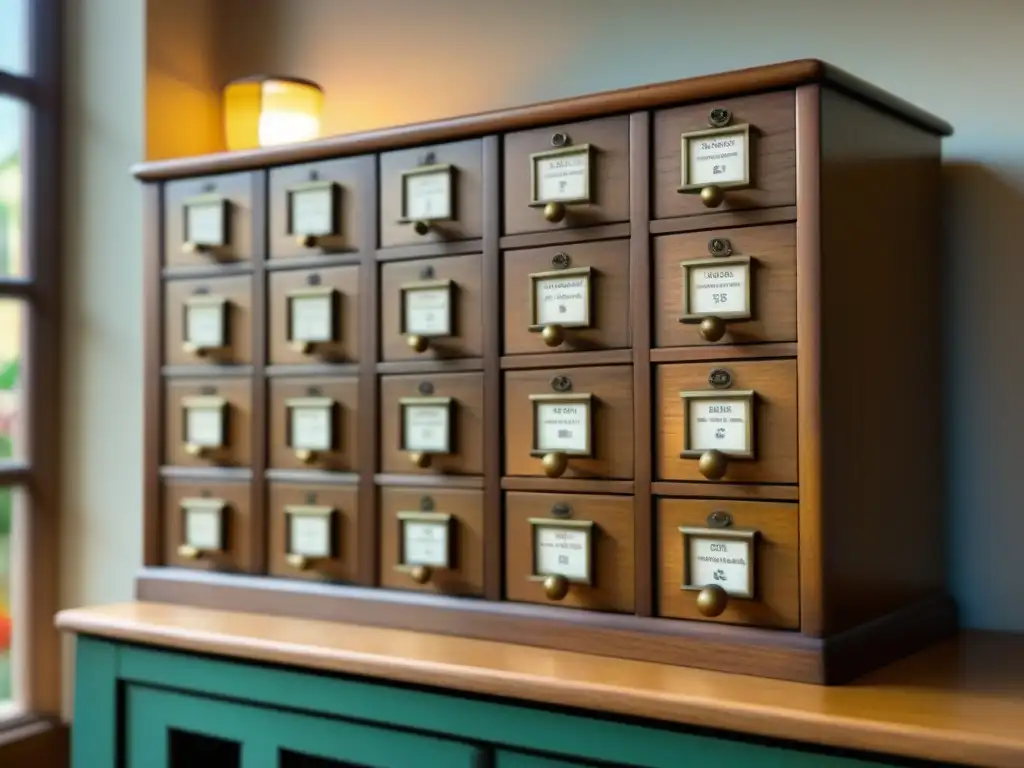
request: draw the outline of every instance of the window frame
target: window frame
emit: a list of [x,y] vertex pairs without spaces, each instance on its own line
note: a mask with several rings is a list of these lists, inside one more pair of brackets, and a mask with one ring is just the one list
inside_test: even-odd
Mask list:
[[60,410],[61,398],[61,226],[63,205],[61,120],[62,116],[64,3],[60,0],[24,0],[27,23],[28,73],[20,74],[0,70],[0,97],[18,99],[28,111],[23,138],[21,242],[23,276],[0,276],[0,300],[19,299],[24,307],[20,363],[21,419],[21,459],[0,462],[0,485],[20,490],[15,505],[12,559],[12,605],[19,609],[14,626],[15,699],[19,707],[17,714],[0,720],[0,764],[16,744],[34,743],[52,731],[54,748],[67,739],[59,724],[61,709],[61,642],[52,620],[59,607],[61,448]]

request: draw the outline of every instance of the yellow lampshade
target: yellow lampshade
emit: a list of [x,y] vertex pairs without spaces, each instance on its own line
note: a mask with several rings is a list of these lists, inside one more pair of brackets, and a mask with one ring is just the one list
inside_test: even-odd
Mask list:
[[229,150],[250,149],[306,141],[319,137],[323,94],[322,89],[311,81],[290,77],[254,76],[230,82],[223,90],[223,103],[226,145]]

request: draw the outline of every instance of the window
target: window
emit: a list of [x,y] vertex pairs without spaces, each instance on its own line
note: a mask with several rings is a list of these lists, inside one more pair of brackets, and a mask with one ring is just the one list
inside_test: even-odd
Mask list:
[[51,621],[58,607],[58,536],[60,431],[57,417],[59,401],[59,256],[60,186],[59,157],[61,0],[0,0],[0,733],[41,717],[60,715],[60,645]]

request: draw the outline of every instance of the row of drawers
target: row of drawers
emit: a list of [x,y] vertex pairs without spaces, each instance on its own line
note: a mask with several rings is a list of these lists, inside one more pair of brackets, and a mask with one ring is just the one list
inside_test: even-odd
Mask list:
[[[655,395],[652,412],[656,444],[653,465],[655,480],[707,480],[766,483],[797,483],[797,433],[796,366],[793,359],[662,364],[654,367]],[[576,479],[632,480],[637,451],[648,450],[634,443],[634,398],[632,365],[504,372],[504,473],[508,476],[543,476]],[[464,373],[380,376],[380,467],[384,473],[475,475],[483,474],[483,373]],[[310,468],[351,473],[358,465],[358,380],[352,376],[317,379],[274,378],[269,381],[269,461],[271,468],[290,469]],[[244,379],[172,380],[166,384],[165,464],[183,467],[248,466],[251,460],[252,432],[251,383]]]
[[[661,498],[656,500],[656,549],[644,563],[635,562],[632,496],[508,492],[504,496],[504,596],[509,600],[624,613],[633,613],[635,567],[655,567],[658,611],[660,616],[786,628],[798,627],[798,527],[796,503]],[[379,489],[379,580],[382,587],[476,597],[483,596],[484,515],[482,490],[383,487]],[[278,577],[346,582],[354,578],[360,553],[357,546],[358,496],[356,487],[269,483],[269,573]],[[164,485],[166,559],[171,566],[250,571],[249,485],[240,483],[200,484],[175,480]]]
[[[653,345],[659,347],[796,341],[795,227],[794,223],[654,237]],[[606,241],[503,252],[504,355],[618,349],[630,347],[629,240]],[[483,315],[494,311],[482,306],[482,255],[470,254],[380,264],[380,343],[382,360],[477,358],[483,355]],[[359,347],[359,265],[273,272],[269,275],[268,352],[270,364],[360,361],[364,353]],[[165,283],[165,362],[170,365],[251,363],[254,340],[251,276],[237,276],[195,280],[173,280]]]
[[[353,157],[271,169],[269,173],[269,258],[291,258],[321,252],[339,252],[431,242],[479,239],[483,234],[484,183],[500,184],[504,203],[502,232],[507,235],[630,221],[630,119],[626,115],[507,134],[502,139],[502,180],[483,179],[483,143],[480,139],[385,153],[377,157]],[[795,205],[795,117],[793,92],[759,95],[658,111],[653,114],[651,158],[652,210],[656,219],[698,215],[710,211]],[[216,260],[247,259],[253,257],[254,176],[248,173],[168,182],[165,197],[165,264],[194,265]],[[371,231],[362,214],[368,198],[376,198],[380,217]],[[373,190],[373,171],[379,167],[379,186]]]

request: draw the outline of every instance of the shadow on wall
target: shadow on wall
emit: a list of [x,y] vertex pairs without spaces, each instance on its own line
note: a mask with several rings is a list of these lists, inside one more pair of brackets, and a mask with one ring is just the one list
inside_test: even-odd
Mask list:
[[996,617],[1002,630],[1024,632],[1024,581],[1018,573],[1024,529],[1024,515],[1020,515],[1021,472],[1024,467],[1024,358],[1020,337],[1024,324],[1024,262],[1021,251],[1024,241],[1024,165],[996,166],[948,160],[943,172],[946,305],[947,516],[950,536],[951,577],[965,625],[986,629]]

